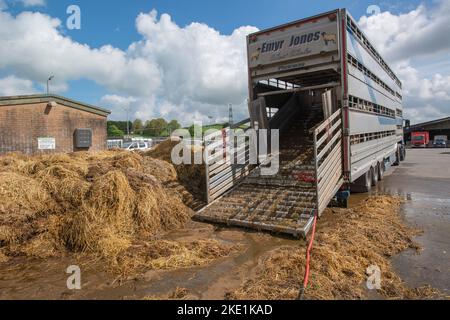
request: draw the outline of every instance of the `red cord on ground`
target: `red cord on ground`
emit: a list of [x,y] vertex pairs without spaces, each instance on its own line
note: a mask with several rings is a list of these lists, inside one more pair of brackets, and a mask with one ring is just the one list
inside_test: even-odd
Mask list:
[[306,253],[306,259],[305,272],[302,290],[301,290],[300,294],[299,299],[302,300],[305,292],[308,285],[309,279],[310,269],[310,265],[311,251],[313,247],[314,240],[316,227],[317,221],[317,215],[315,215],[314,222],[313,224],[311,237]]

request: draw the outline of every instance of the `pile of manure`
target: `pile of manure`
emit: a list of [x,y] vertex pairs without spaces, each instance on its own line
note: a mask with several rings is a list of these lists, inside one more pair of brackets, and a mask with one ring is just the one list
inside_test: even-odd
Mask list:
[[[365,288],[368,277],[366,273],[369,266],[378,266],[381,270],[381,289],[376,291],[380,297],[390,299],[414,299],[434,297],[438,294],[436,290],[428,287],[410,289],[406,285],[394,271],[390,261],[391,257],[407,249],[419,250],[418,245],[412,239],[419,232],[407,226],[402,222],[399,212],[401,202],[398,198],[387,196],[378,196],[370,198],[351,209],[328,209],[319,221],[315,243],[312,253],[310,281],[304,299],[366,299],[369,291]],[[260,259],[255,276],[249,279],[237,290],[230,296],[235,299],[258,299],[284,300],[297,299],[299,294],[304,274],[305,260],[305,247],[302,243],[299,247],[288,246],[276,249]]]
[[[0,157],[0,264],[12,257],[22,255],[41,258],[53,257],[76,253],[91,255],[107,260],[115,264],[125,260],[127,251],[132,249],[135,243],[148,241],[152,252],[169,250],[160,242],[152,242],[166,232],[184,227],[194,212],[189,207],[189,193],[180,183],[176,168],[166,161],[143,154],[115,150],[95,153],[85,152],[69,154],[58,154],[27,156],[15,153]],[[219,257],[227,252],[227,247],[220,244],[208,243],[198,243],[190,245],[173,244],[170,250],[171,254],[148,260],[148,254],[142,254],[149,268],[168,268],[172,264],[176,267],[206,263],[214,256]],[[184,264],[180,261],[185,258],[190,258]]]
[[[174,165],[175,171],[177,178],[178,185],[174,186],[175,189],[182,194],[184,200],[189,206],[195,210],[197,210],[206,205],[205,197],[206,187],[205,164],[195,164],[194,157],[203,157],[203,148],[198,146],[186,146],[190,150],[191,164],[186,164]],[[155,147],[155,148],[145,153],[146,156],[163,161],[167,163],[172,163],[171,157],[173,148],[182,142],[177,139],[168,139]],[[181,151],[180,155],[182,158],[183,154]]]

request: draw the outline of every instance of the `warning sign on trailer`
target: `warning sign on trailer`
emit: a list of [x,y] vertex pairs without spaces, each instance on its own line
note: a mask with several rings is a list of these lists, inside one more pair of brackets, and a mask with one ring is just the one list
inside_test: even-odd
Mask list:
[[56,148],[56,143],[55,138],[38,138],[38,149],[41,150],[55,150]]

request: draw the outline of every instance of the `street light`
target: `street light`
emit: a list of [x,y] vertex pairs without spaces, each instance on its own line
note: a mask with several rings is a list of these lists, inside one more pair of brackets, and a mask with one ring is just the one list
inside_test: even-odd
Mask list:
[[127,106],[122,106],[123,110],[124,108],[126,112],[127,124],[127,136],[131,135],[130,134],[129,114],[130,110],[130,105],[125,105]]
[[229,127],[232,127],[234,124],[233,109],[233,105],[231,103],[227,106],[229,106]]
[[129,118],[129,111],[130,107],[129,105],[126,109],[127,113],[127,134],[129,137],[130,133]]
[[49,82],[56,76],[52,75],[47,79],[47,95],[49,95]]

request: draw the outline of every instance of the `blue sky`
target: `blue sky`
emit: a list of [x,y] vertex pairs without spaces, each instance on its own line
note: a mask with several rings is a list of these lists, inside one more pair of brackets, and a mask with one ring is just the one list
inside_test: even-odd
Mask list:
[[179,26],[185,26],[192,22],[202,22],[224,34],[228,34],[238,27],[245,25],[251,25],[262,29],[338,8],[347,8],[356,19],[367,13],[367,8],[374,4],[379,6],[383,11],[388,10],[394,13],[404,12],[416,7],[420,3],[426,3],[431,1],[404,0],[400,1],[367,1],[353,0],[341,1],[319,0],[314,1],[310,0],[229,0],[225,1],[215,0],[77,0],[46,0],[46,6],[24,7],[21,3],[12,4],[11,12],[16,13],[29,9],[47,13],[64,21],[67,17],[66,10],[68,6],[74,4],[80,6],[82,13],[82,30],[66,30],[67,34],[75,40],[96,47],[106,44],[111,44],[125,50],[131,43],[140,39],[135,27],[135,19],[140,12],[149,12],[154,9],[161,13],[169,13]]
[[[218,121],[226,117],[228,101],[239,106],[236,114],[245,115],[246,78],[245,67],[242,63],[237,67],[222,65],[218,62],[243,58],[218,52],[220,47],[237,49],[239,56],[245,53],[241,43],[246,33],[299,19],[337,8],[346,7],[358,21],[363,16],[369,17],[367,10],[370,5],[377,5],[385,15],[367,24],[367,28],[382,28],[401,29],[405,21],[423,21],[418,27],[427,33],[427,22],[446,10],[445,0],[427,1],[365,1],[349,0],[345,1],[253,0],[240,1],[194,0],[114,0],[0,0],[0,6],[3,10],[6,28],[18,33],[15,43],[18,52],[27,55],[31,48],[35,48],[36,60],[7,57],[6,62],[0,62],[0,94],[45,90],[43,84],[47,74],[55,74],[54,91],[68,97],[112,109],[115,120],[124,116],[123,106],[132,108],[134,117],[149,118],[159,116],[172,117],[181,116],[185,121],[206,119],[209,112]],[[438,101],[429,101],[430,91],[416,98],[411,90],[411,102],[416,109],[410,113],[410,117],[419,120],[421,113],[420,108],[429,108],[436,117],[446,113],[447,85],[450,68],[447,49],[430,61],[428,53],[411,57],[405,55],[400,57],[395,37],[391,34],[388,41],[374,39],[375,44],[396,58],[393,64],[397,64],[400,75],[430,84],[434,83],[442,89],[438,94],[444,98]],[[212,37],[213,48],[207,48],[209,56],[219,55],[218,61],[207,61],[212,70],[222,73],[227,72],[233,67],[233,74],[228,75],[228,82],[221,79],[224,92],[212,85],[207,68],[202,72],[203,62],[196,61],[195,55],[187,57],[180,53],[179,57],[172,51],[180,49],[177,43],[165,44],[167,51],[154,52],[175,27],[177,35],[183,36],[199,44],[185,43],[192,50],[199,48],[205,49],[202,37]],[[69,30],[64,26],[68,15],[65,11],[69,5],[78,5],[81,9],[81,30]],[[44,54],[38,46],[60,48],[67,48],[57,55],[53,53]],[[29,31],[36,32],[32,46],[20,41]],[[200,81],[191,85],[200,88],[199,92],[185,84],[196,80],[191,77],[192,72]],[[34,19],[19,18],[24,11],[32,12]],[[170,23],[162,23],[161,13],[170,15]],[[171,67],[180,69],[179,76],[187,79],[177,79]],[[191,27],[193,22],[203,23],[205,27]],[[109,74],[107,68],[125,68]],[[59,19],[60,25],[53,25],[52,18]],[[114,55],[105,46],[113,49],[116,58],[108,59]],[[184,68],[180,61],[185,61],[189,68]],[[150,12],[155,9],[158,13],[153,16]],[[403,34],[397,42],[405,41]],[[421,85],[415,82],[410,89]],[[379,33],[373,33],[374,38],[379,38]],[[144,14],[138,23],[137,16]],[[91,58],[97,62],[88,64]],[[148,82],[148,90],[142,84]],[[403,33],[419,31],[412,29]],[[175,86],[169,90],[171,82]],[[37,39],[46,34],[43,40]],[[38,11],[44,15],[37,16]]]

